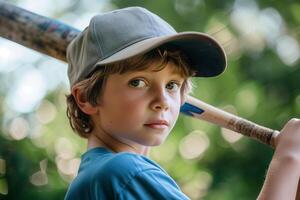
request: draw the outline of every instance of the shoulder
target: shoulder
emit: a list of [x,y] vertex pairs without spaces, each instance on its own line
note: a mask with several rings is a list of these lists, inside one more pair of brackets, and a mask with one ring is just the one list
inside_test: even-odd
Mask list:
[[[113,175],[111,176],[118,179],[115,179],[121,182],[120,188],[116,191],[117,199],[182,199],[188,199],[188,197],[183,194],[178,186],[174,180],[157,164],[153,161],[143,156],[127,153],[116,155],[116,162],[112,161],[113,165],[118,164],[120,168],[112,171]],[[110,180],[113,181],[113,179]]]

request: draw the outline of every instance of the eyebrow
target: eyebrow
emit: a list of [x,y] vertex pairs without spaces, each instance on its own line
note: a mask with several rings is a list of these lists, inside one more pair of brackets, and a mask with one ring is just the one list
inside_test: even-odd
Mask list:
[[[128,74],[141,73],[142,73],[150,74],[154,72],[158,72],[160,71],[152,70],[140,70],[136,71],[129,71]],[[171,76],[177,76],[181,78],[185,78],[181,73],[174,70],[171,74]]]

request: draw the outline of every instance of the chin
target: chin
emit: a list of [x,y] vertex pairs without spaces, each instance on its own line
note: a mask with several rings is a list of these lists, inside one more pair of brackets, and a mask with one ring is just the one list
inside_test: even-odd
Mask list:
[[152,140],[150,141],[151,140],[146,141],[145,140],[143,145],[146,146],[152,146],[150,147],[158,146],[164,143],[165,139],[166,138],[156,138]]

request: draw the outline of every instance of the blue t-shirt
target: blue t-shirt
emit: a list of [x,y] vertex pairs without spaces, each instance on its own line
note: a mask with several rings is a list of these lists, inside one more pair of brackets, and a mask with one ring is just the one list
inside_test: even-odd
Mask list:
[[119,153],[114,153],[102,147],[96,147],[83,154],[77,177],[73,181],[70,185],[64,200],[112,200],[116,199],[121,200],[125,199],[128,200],[140,199],[145,200],[151,199],[156,200],[184,200],[189,199],[180,189],[173,179],[157,164],[153,161],[144,156],[132,153],[125,152]]

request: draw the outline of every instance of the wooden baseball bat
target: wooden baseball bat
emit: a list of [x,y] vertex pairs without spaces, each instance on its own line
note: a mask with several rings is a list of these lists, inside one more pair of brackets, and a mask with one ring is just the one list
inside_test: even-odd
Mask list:
[[181,112],[190,116],[207,121],[220,126],[234,131],[242,134],[251,138],[254,138],[274,148],[276,144],[276,138],[280,131],[270,129],[240,117],[215,107],[204,102],[192,96],[188,96],[185,104],[181,108]]
[[[0,36],[6,38],[22,45],[63,61],[66,61],[66,50],[68,45],[73,38],[80,33],[80,31],[59,21],[36,14],[13,5],[4,2],[0,2]],[[270,146],[275,147],[275,140],[279,132],[256,124],[252,122],[229,113],[208,104],[189,95],[185,104],[181,108],[181,112],[187,115],[210,122],[242,134],[251,138],[254,138]]]

